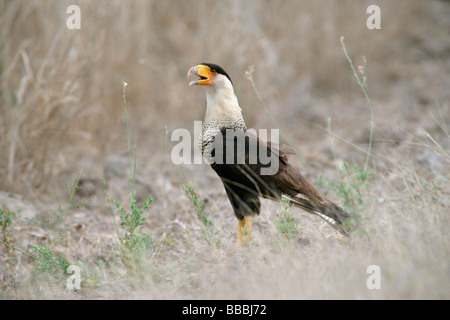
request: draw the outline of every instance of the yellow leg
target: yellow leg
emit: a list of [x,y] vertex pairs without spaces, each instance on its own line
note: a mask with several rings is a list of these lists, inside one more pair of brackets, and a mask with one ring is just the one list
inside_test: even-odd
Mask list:
[[246,245],[250,242],[251,234],[250,236],[252,220],[252,216],[245,216],[242,220],[238,220],[238,242],[237,240],[238,245],[238,249],[240,249],[244,243]]

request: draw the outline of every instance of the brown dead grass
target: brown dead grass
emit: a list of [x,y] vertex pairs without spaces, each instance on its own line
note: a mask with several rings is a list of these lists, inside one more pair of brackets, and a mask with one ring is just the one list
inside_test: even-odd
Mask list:
[[[449,3],[444,1],[378,1],[382,11],[382,30],[371,31],[366,28],[366,1],[284,1],[282,5],[275,1],[179,1],[76,1],[82,11],[82,29],[74,32],[65,28],[66,8],[74,1],[13,1],[0,2],[0,94],[0,208],[22,211],[12,227],[16,246],[30,251],[33,245],[51,243],[48,233],[23,218],[45,219],[57,205],[55,198],[65,202],[69,177],[84,167],[76,202],[88,202],[84,207],[72,209],[63,226],[69,247],[54,246],[54,250],[85,264],[90,277],[77,295],[61,291],[61,286],[36,280],[32,274],[33,260],[17,252],[14,269],[18,285],[18,297],[11,288],[11,269],[2,263],[0,273],[4,288],[1,298],[228,298],[232,299],[373,298],[449,298],[448,230],[450,141],[449,133],[450,41]],[[369,111],[340,47],[339,36],[343,35],[354,64],[361,64],[361,56],[366,56],[369,93],[374,105],[376,127],[372,161],[374,175],[365,196],[364,227],[371,236],[355,236],[349,244],[315,218],[294,210],[300,221],[300,239],[288,248],[281,245],[273,223],[280,208],[279,204],[264,201],[263,213],[255,221],[252,247],[236,255],[234,248],[236,222],[220,182],[207,166],[184,166],[186,178],[194,181],[223,240],[221,249],[211,249],[202,241],[198,221],[180,185],[185,182],[178,166],[166,162],[164,124],[171,131],[176,128],[193,129],[193,121],[202,119],[205,105],[203,91],[188,87],[184,76],[191,66],[203,61],[217,62],[230,72],[248,124],[261,129],[274,126],[259,104],[243,72],[251,65],[256,65],[255,81],[275,118],[308,165],[296,158],[295,163],[313,182],[320,174],[337,179],[331,148],[334,144],[337,161],[363,165],[369,134]],[[127,95],[130,124],[138,137],[138,172],[136,196],[139,201],[150,195],[154,198],[143,230],[152,235],[155,246],[146,278],[136,284],[117,261],[115,229],[106,203],[100,176],[104,172],[111,197],[126,202],[130,195],[127,173],[126,136],[120,81],[128,81]],[[382,269],[382,290],[368,290],[366,268],[373,263]],[[331,117],[333,137],[325,131],[327,117]]]

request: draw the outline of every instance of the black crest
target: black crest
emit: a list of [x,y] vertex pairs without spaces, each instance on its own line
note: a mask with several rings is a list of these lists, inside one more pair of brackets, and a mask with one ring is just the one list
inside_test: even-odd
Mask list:
[[202,63],[202,65],[205,65],[209,67],[214,71],[225,76],[232,82],[231,78],[230,77],[222,67],[216,64],[210,63]]

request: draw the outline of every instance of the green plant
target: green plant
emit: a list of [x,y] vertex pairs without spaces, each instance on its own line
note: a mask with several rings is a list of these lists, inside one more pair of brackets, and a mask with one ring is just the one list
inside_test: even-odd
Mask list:
[[122,260],[124,264],[131,273],[133,273],[133,267],[137,265],[139,266],[143,264],[143,260],[148,249],[152,248],[152,240],[150,235],[141,232],[139,227],[143,225],[145,220],[143,215],[151,203],[153,199],[150,197],[145,200],[142,208],[137,207],[135,199],[131,199],[129,203],[130,205],[130,211],[126,211],[124,207],[121,204],[119,200],[114,200],[114,203],[119,213],[120,221],[120,227],[126,232],[120,239],[122,246],[122,253],[123,255]]
[[195,186],[192,180],[189,184],[187,183],[181,186],[192,203],[194,208],[201,223],[204,239],[209,246],[215,245],[216,248],[219,248],[221,243],[218,237],[218,231],[215,227],[213,223],[209,218],[209,214],[206,210],[204,200],[200,201],[198,193],[195,192]]
[[292,214],[292,207],[288,198],[283,197],[281,203],[282,210],[279,214],[277,219],[274,223],[277,231],[284,239],[290,240],[294,240],[298,235],[298,223],[299,225],[298,219],[295,219]]
[[72,180],[71,176],[67,187],[68,189],[68,196],[69,196],[67,204],[65,206],[61,206],[61,204],[58,199],[58,209],[54,212],[57,218],[56,224],[52,229],[53,233],[57,235],[57,239],[61,241],[66,242],[62,234],[62,225],[68,214],[70,209],[75,207],[76,208],[83,206],[85,204],[77,205],[73,205],[73,198],[77,191],[81,189],[79,185],[78,186],[82,171],[82,168],[80,168],[76,176],[75,181]]
[[[145,218],[143,215],[149,207],[153,200],[151,196],[144,200],[142,208],[139,208],[136,203],[135,194],[136,168],[136,160],[137,146],[135,142],[134,147],[134,160],[133,162],[131,151],[131,146],[129,130],[129,122],[127,110],[126,91],[127,83],[123,81],[123,100],[125,112],[127,137],[129,165],[129,181],[131,193],[131,199],[129,202],[130,207],[128,211],[124,208],[119,200],[115,199],[113,202],[119,214],[120,224],[121,229],[126,233],[121,235],[115,221],[113,208],[111,202],[107,189],[106,182],[102,174],[102,180],[105,187],[105,192],[112,216],[116,231],[118,237],[121,245],[120,250],[122,262],[130,274],[136,274],[136,269],[140,272],[147,261],[147,250],[153,247],[151,235],[141,232],[140,227],[144,225]],[[137,135],[135,131],[135,141]]]
[[34,245],[34,251],[39,255],[35,261],[36,266],[33,270],[33,273],[41,276],[45,275],[47,280],[52,281],[59,281],[66,278],[66,273],[67,269],[71,264],[68,260],[61,255],[55,256],[53,250],[42,246]]
[[[330,191],[344,199],[344,207],[351,215],[351,219],[345,222],[344,228],[350,227],[351,230],[360,229],[360,221],[362,217],[361,212],[367,201],[364,197],[363,190],[369,188],[369,180],[374,173],[369,167],[369,161],[372,154],[373,135],[374,125],[374,115],[372,103],[368,93],[366,69],[367,59],[363,55],[361,64],[356,70],[346,48],[343,35],[340,40],[345,57],[348,61],[355,78],[365,97],[369,107],[370,115],[370,130],[367,154],[363,168],[357,165],[350,166],[346,161],[339,167],[336,160],[333,139],[331,139],[333,157],[336,164],[336,169],[340,183],[331,182],[325,177],[321,175],[315,183],[326,190],[325,195]],[[327,131],[330,137],[332,133],[331,128],[331,119],[328,117]]]
[[4,211],[1,207],[0,210],[0,224],[3,241],[0,241],[5,245],[5,249],[7,257],[6,263],[7,262],[10,269],[12,282],[12,286],[13,286],[16,298],[18,297],[17,292],[16,275],[15,271],[13,267],[13,256],[14,248],[12,244],[13,240],[11,229],[12,221],[15,216],[15,213],[9,210]]
[[363,192],[364,189],[368,189],[369,185],[368,181],[371,176],[372,172],[370,169],[365,171],[357,165],[351,167],[346,161],[338,171],[340,183],[337,183],[330,181],[324,176],[320,175],[316,182],[316,184],[329,191],[325,191],[325,196],[331,191],[336,195],[344,199],[343,205],[345,210],[355,215],[358,211],[365,203]]
[[[34,218],[29,219],[30,222],[46,232],[49,236],[45,245],[34,245],[34,251],[39,255],[35,256],[27,254],[35,259],[35,266],[33,270],[33,274],[38,275],[41,279],[45,279],[52,282],[64,280],[67,276],[66,271],[70,264],[68,258],[60,254],[55,256],[53,249],[55,245],[59,245],[70,248],[69,244],[63,233],[63,224],[69,214],[71,209],[76,208],[83,207],[85,203],[79,204],[74,204],[73,202],[76,192],[82,188],[78,184],[83,170],[81,168],[73,179],[71,175],[68,186],[68,199],[66,204],[62,205],[59,199],[56,199],[58,203],[58,209],[50,209],[51,216],[42,221]],[[46,223],[50,225],[49,227],[44,226]]]
[[[9,210],[4,211],[1,207],[0,209],[0,219],[1,235],[2,233],[4,243],[11,244],[12,242],[11,227],[13,218],[15,217],[15,213]],[[7,246],[7,252],[9,252],[10,248],[10,247]]]
[[367,60],[365,56],[362,57],[363,64],[358,67],[358,73],[356,70],[344,44],[344,36],[340,36],[340,40],[345,57],[346,57],[353,72],[354,76],[364,95],[368,104],[370,113],[370,131],[368,149],[364,169],[365,173],[368,169],[368,165],[371,154],[373,140],[374,120],[374,115],[372,103],[368,93],[367,79],[366,72],[366,68]]
[[[49,209],[50,216],[45,219],[45,221],[39,221],[39,219],[31,218],[33,219],[26,219],[41,229],[49,235],[49,240],[60,245],[67,247],[68,245],[67,241],[64,236],[62,232],[62,226],[69,213],[71,209],[83,207],[85,203],[77,204],[73,204],[74,197],[77,191],[82,188],[78,185],[82,173],[82,169],[81,167],[76,175],[75,179],[71,176],[67,187],[68,189],[68,199],[66,204],[62,205],[59,199],[56,199],[58,205],[57,209]],[[49,227],[46,227],[45,224],[49,224]]]

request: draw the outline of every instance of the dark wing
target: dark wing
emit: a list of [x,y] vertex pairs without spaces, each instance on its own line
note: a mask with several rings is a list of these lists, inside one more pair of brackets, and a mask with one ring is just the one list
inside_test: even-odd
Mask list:
[[213,157],[215,162],[211,165],[222,180],[237,217],[253,214],[259,214],[260,208],[259,196],[278,201],[283,196],[288,197],[296,205],[307,211],[318,215],[331,223],[330,219],[326,219],[323,215],[328,216],[340,224],[348,217],[347,213],[338,206],[321,195],[317,189],[293,167],[288,163],[288,158],[296,152],[286,145],[281,145],[271,142],[264,142],[248,131],[228,129],[223,129],[214,139]]
[[[259,156],[260,148],[264,148],[270,151],[265,145],[260,144],[256,136],[242,130],[228,129],[224,128],[220,133],[215,136],[211,155],[214,161],[211,165],[223,182],[226,192],[237,218],[241,220],[244,216],[260,214],[260,201],[259,197],[270,193],[270,190],[277,190],[273,186],[269,186],[261,177],[261,169],[267,168],[270,161],[264,158],[263,162],[268,164],[262,164]],[[271,195],[271,198],[275,198],[279,199],[281,195]],[[276,157],[278,162],[278,155],[274,153],[271,157]],[[256,153],[256,157],[252,156]]]
[[212,163],[212,167],[216,172],[224,185],[227,195],[235,213],[236,217],[240,220],[245,216],[260,214],[260,203],[259,194],[254,184],[254,180],[250,177],[248,178],[246,174],[239,165],[229,165]]

